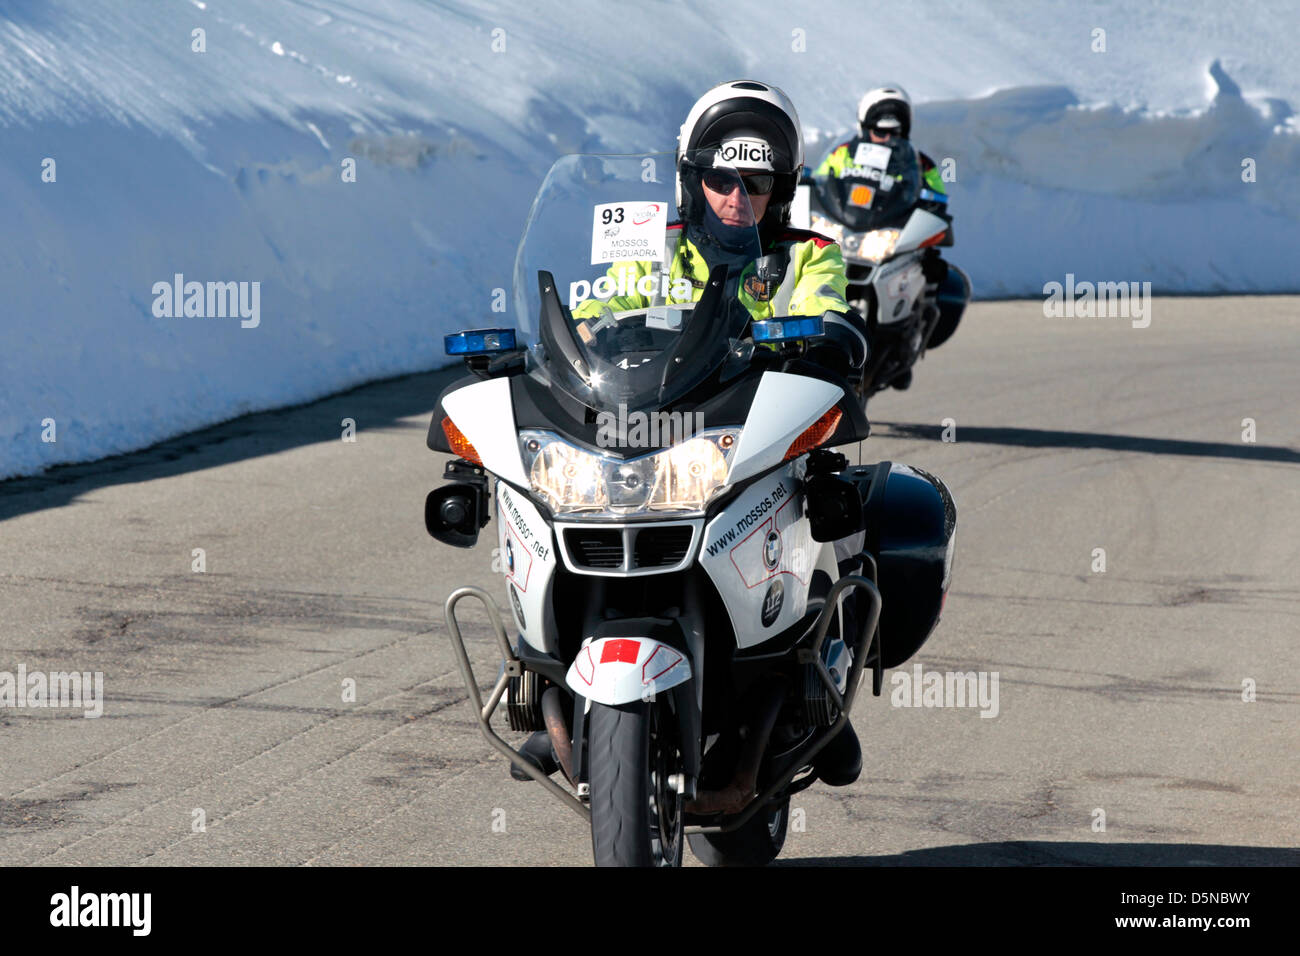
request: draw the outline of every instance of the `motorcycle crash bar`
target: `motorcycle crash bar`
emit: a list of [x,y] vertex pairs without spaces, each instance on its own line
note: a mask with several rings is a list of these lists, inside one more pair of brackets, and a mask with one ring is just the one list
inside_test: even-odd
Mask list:
[[[490,720],[507,689],[511,677],[523,675],[523,664],[514,654],[507,638],[500,611],[491,596],[480,587],[464,586],[454,591],[447,599],[445,605],[445,619],[460,670],[469,695],[469,701],[481,731],[488,742],[515,766],[542,785],[554,796],[580,816],[590,825],[590,810],[576,797],[567,791],[525,758],[491,728]],[[505,665],[487,702],[483,702],[456,617],[456,605],[466,597],[475,597],[483,604],[501,650]]]

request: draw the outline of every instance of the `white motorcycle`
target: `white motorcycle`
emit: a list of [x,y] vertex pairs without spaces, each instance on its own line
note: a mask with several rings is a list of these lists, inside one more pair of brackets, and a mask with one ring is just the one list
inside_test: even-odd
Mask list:
[[[589,823],[597,865],[681,865],[685,845],[709,865],[764,864],[777,857],[785,838],[790,796],[818,779],[818,756],[846,724],[866,669],[879,696],[884,669],[910,657],[937,624],[950,576],[956,510],[943,482],[917,469],[887,462],[853,469],[829,447],[865,439],[869,425],[850,385],[801,358],[821,331],[821,318],[797,317],[752,323],[735,290],[754,277],[754,264],[716,266],[703,281],[674,273],[673,182],[661,183],[652,171],[673,168],[673,156],[566,156],[550,170],[532,208],[514,268],[518,328],[479,329],[446,337],[447,352],[464,357],[472,374],[443,392],[430,425],[429,447],[450,454],[445,485],[427,496],[425,519],[430,535],[447,544],[469,548],[494,516],[510,627],[487,592],[462,586],[446,599],[446,621],[476,719],[491,746]],[[467,596],[485,604],[503,664],[485,702],[456,613]],[[503,703],[510,731],[543,732],[562,782],[498,734],[490,720]]]
[[941,280],[929,282],[923,263],[928,250],[953,245],[951,216],[946,212],[947,197],[926,187],[921,178],[919,159],[908,140],[894,139],[885,144],[862,143],[853,158],[853,165],[834,175],[804,177],[792,206],[792,224],[837,240],[845,260],[849,302],[867,321],[872,348],[863,376],[863,395],[869,395],[889,387],[904,388],[910,384],[913,367],[928,349],[937,348],[953,334],[970,297],[970,281],[963,271],[949,264]]

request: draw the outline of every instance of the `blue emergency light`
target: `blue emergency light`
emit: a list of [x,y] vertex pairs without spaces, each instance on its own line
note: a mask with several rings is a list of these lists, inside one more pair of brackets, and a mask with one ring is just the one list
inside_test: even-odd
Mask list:
[[446,355],[467,356],[511,351],[516,349],[516,333],[514,329],[479,329],[460,332],[444,336],[444,347]]
[[822,316],[808,316],[752,322],[752,335],[754,343],[767,343],[816,337],[825,334]]

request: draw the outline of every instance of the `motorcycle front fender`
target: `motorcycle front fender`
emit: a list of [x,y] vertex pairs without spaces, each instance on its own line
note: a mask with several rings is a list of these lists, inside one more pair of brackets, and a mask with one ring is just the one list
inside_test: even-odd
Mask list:
[[655,696],[687,682],[692,678],[691,664],[685,652],[648,636],[590,638],[580,649],[566,676],[566,683],[575,695],[593,702],[614,706],[645,700],[653,700]]

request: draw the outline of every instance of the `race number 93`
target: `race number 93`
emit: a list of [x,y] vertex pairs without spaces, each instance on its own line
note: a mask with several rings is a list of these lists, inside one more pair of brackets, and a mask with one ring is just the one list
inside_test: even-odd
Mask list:
[[622,260],[660,260],[663,256],[667,223],[667,203],[655,201],[626,201],[601,204],[594,207],[591,265],[605,265]]

